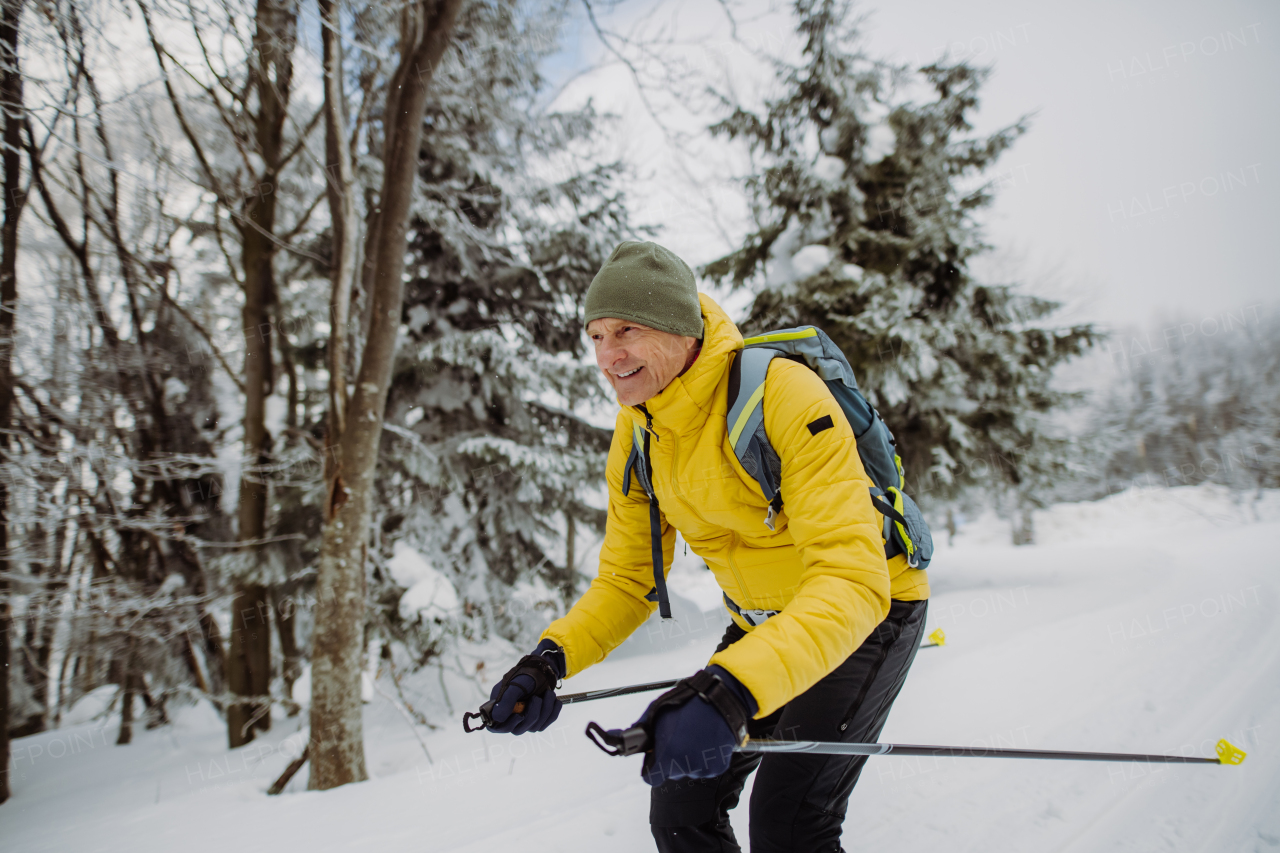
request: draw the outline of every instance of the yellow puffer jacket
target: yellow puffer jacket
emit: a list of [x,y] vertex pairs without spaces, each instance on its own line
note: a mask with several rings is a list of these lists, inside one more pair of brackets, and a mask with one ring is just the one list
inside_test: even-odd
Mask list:
[[[728,440],[726,418],[729,368],[744,339],[725,313],[707,295],[700,295],[705,328],[702,352],[692,367],[644,405],[652,416],[651,454],[654,486],[662,516],[665,563],[670,567],[677,529],[708,566],[727,595],[742,608],[781,611],[754,629],[734,613],[733,618],[749,635],[710,658],[751,690],[762,718],[809,688],[843,662],[887,615],[890,599],[917,600],[929,597],[926,572],[908,569],[904,554],[885,562],[880,515],[872,506],[867,478],[848,421],[821,379],[806,366],[783,359],[772,361],[764,387],[765,429],[782,462],[783,509],[772,532],[763,524],[768,504],[754,479],[741,467]],[[609,507],[598,577],[571,610],[543,633],[564,648],[570,676],[601,660],[644,623],[657,604],[644,599],[653,586],[648,499],[634,480],[629,495],[622,495],[623,469],[632,447],[633,423],[646,424],[639,407],[622,407],[607,463]],[[835,426],[812,434],[807,425],[829,414]]]

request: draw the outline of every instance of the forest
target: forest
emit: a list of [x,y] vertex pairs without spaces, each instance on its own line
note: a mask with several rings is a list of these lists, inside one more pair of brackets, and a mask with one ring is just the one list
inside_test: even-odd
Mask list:
[[[604,471],[616,405],[582,334],[582,299],[597,270],[620,240],[663,239],[664,222],[634,198],[636,170],[614,143],[619,118],[588,98],[573,100],[572,44],[588,40],[633,79],[642,98],[697,93],[703,136],[742,169],[726,191],[741,214],[721,252],[696,268],[701,288],[741,307],[735,319],[745,335],[808,324],[823,328],[848,356],[864,392],[896,434],[909,488],[939,535],[985,510],[998,512],[1014,545],[1035,544],[1037,514],[1055,503],[1205,483],[1228,487],[1243,514],[1280,481],[1280,325],[1270,304],[1122,324],[1065,318],[1060,300],[978,268],[991,249],[982,218],[1008,180],[1006,152],[1038,125],[1033,114],[986,133],[975,120],[991,69],[970,55],[909,64],[871,53],[857,11],[839,0],[797,0],[787,6],[795,51],[766,59],[768,90],[747,95],[662,50],[657,36],[620,34],[597,0],[255,0],[4,0],[0,32],[4,213],[0,244],[0,662],[0,766],[9,767],[9,741],[56,729],[81,698],[106,690],[113,743],[123,745],[195,704],[214,708],[234,749],[297,716],[309,725],[307,787],[322,790],[368,779],[362,711],[370,690],[397,691],[402,678],[451,675],[487,687],[499,674],[464,666],[457,649],[498,639],[527,648],[590,584],[606,518]],[[391,700],[418,726],[427,722],[403,692]],[[688,130],[663,127],[677,149]]]

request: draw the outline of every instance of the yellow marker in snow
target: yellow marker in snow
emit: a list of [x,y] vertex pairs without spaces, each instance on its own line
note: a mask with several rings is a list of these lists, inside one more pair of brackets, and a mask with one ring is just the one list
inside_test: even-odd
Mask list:
[[944,630],[938,627],[935,631],[928,635],[928,639],[938,646],[943,646],[946,642],[946,636]]
[[1219,763],[1224,764],[1237,765],[1242,764],[1248,754],[1224,739],[1217,741],[1216,750],[1218,757]]

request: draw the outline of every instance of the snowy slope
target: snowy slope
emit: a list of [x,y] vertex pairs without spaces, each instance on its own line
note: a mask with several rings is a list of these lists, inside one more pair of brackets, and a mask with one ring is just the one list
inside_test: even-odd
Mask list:
[[[1214,741],[1225,736],[1251,753],[1243,767],[1172,767],[978,759],[872,758],[851,801],[844,839],[847,851],[1272,851],[1280,849],[1280,596],[1280,493],[1250,505],[1212,487],[1125,493],[1098,503],[1058,506],[1036,518],[1040,546],[1013,549],[1006,528],[988,517],[963,528],[952,547],[941,534],[928,627],[946,629],[949,646],[921,652],[881,739],[900,742],[1211,754]],[[638,775],[639,760],[605,758],[581,736],[588,719],[619,726],[634,721],[651,697],[635,696],[567,707],[552,732],[520,738],[464,734],[436,695],[435,702],[409,697],[443,728],[423,733],[431,763],[406,722],[382,694],[366,710],[370,782],[324,793],[305,792],[305,771],[280,798],[262,793],[306,739],[297,719],[277,719],[270,737],[229,754],[217,718],[205,708],[189,709],[168,729],[138,733],[132,747],[114,747],[115,727],[92,723],[15,741],[14,799],[0,808],[0,841],[6,851],[379,851],[650,851],[646,789]],[[685,675],[704,664],[725,619],[691,615],[679,643],[653,644],[669,650],[614,659],[566,683],[573,690]],[[478,698],[478,688],[449,681],[454,706]],[[494,676],[510,662],[491,648],[487,671]],[[683,565],[672,586],[703,582]],[[746,807],[734,816],[740,839],[746,841]],[[437,684],[433,674],[417,687],[423,696]],[[687,598],[703,603],[708,591],[690,588]]]

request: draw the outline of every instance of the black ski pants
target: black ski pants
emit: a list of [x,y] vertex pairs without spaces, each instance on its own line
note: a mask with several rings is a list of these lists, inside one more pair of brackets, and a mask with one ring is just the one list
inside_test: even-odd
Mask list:
[[[725,775],[712,779],[671,781],[652,790],[650,824],[660,853],[741,853],[727,814],[736,806],[748,775],[760,768],[750,800],[750,853],[841,853],[840,838],[848,801],[867,757],[737,753]],[[927,601],[893,601],[888,616],[848,659],[810,689],[765,718],[749,723],[751,738],[855,742],[875,742],[914,659],[925,624]],[[744,630],[731,622],[717,651],[746,636]]]

